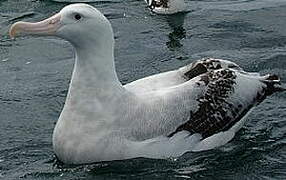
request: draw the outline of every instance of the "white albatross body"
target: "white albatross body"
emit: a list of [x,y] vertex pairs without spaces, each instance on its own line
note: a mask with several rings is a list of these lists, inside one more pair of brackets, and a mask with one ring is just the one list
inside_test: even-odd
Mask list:
[[186,5],[184,1],[185,0],[145,0],[145,1],[152,12],[159,14],[173,14],[186,11]]
[[76,55],[74,68],[68,93],[64,107],[55,127],[53,135],[53,145],[55,153],[59,159],[65,163],[76,164],[125,159],[139,157],[158,158],[177,157],[189,151],[198,151],[210,149],[224,144],[232,139],[235,134],[241,127],[249,110],[275,91],[282,90],[279,86],[279,80],[275,75],[260,76],[254,73],[246,73],[237,65],[229,61],[214,59],[203,59],[176,70],[159,74],[144,78],[123,86],[117,78],[114,63],[114,39],[111,24],[97,9],[85,4],[75,4],[64,7],[59,13],[48,19],[37,23],[18,22],[13,25],[10,30],[11,37],[15,37],[19,33],[42,35],[51,35],[63,38],[68,41],[74,46]]

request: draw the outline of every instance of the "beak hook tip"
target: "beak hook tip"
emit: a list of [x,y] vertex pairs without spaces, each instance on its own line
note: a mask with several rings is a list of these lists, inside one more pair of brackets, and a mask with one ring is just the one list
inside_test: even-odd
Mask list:
[[11,39],[15,39],[17,32],[17,23],[15,23],[10,27],[9,31],[9,35]]

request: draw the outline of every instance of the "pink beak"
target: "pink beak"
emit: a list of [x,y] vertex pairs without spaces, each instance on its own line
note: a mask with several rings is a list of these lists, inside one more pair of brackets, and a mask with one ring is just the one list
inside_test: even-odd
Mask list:
[[18,34],[24,33],[22,34],[47,35],[54,35],[61,25],[60,21],[61,17],[61,16],[59,13],[45,20],[38,22],[34,23],[24,22],[17,22],[12,25],[9,31],[9,34],[11,38],[15,38]]

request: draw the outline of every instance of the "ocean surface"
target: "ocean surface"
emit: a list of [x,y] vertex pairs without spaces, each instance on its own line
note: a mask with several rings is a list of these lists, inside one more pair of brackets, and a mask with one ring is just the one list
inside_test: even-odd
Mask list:
[[[38,21],[50,16],[72,1],[56,0],[0,0],[0,143],[0,180],[21,179],[36,180],[49,179],[53,180],[74,179],[198,179],[263,179],[267,180],[278,179],[286,179],[286,93],[276,94],[268,98],[253,111],[249,117],[247,122],[231,142],[219,148],[203,152],[189,153],[177,159],[156,160],[140,158],[129,160],[97,163],[89,165],[73,166],[64,165],[56,161],[52,147],[52,131],[63,107],[74,62],[74,54],[71,45],[63,40],[50,37],[22,37],[12,40],[8,37],[8,30],[11,24],[17,21]],[[211,57],[227,59],[236,62],[248,71],[257,71],[263,74],[268,73],[275,73],[282,77],[282,82],[286,84],[286,0],[186,0],[188,5],[188,12],[169,16],[156,15],[151,13],[146,7],[144,0],[95,0],[90,2],[107,16],[113,25],[116,41],[115,55],[117,71],[120,79],[124,84],[149,75],[178,68],[202,57]]]

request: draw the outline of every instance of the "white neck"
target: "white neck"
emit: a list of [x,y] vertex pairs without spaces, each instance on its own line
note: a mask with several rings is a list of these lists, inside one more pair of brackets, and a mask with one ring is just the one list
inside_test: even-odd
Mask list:
[[102,39],[97,39],[97,41],[89,40],[85,40],[85,43],[80,43],[80,47],[73,43],[76,51],[76,56],[74,68],[69,90],[67,101],[72,100],[77,101],[92,100],[89,98],[93,98],[100,102],[105,102],[111,99],[116,96],[119,96],[124,93],[125,90],[122,85],[118,79],[115,69],[113,51],[114,47],[114,41],[113,37],[102,37]]

